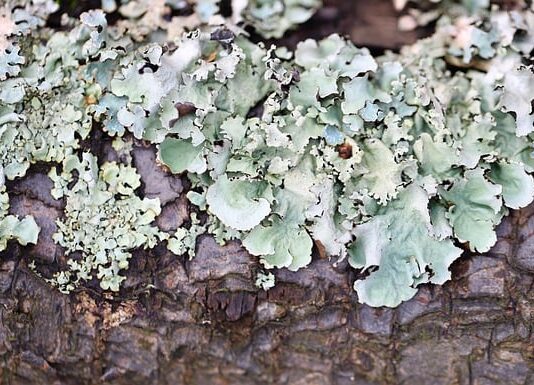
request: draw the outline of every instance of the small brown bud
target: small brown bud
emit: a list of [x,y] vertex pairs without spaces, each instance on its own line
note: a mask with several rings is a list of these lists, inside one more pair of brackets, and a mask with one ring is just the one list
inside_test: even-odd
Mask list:
[[347,143],[342,143],[344,144],[338,145],[336,149],[339,155],[342,159],[347,159],[351,158],[353,154],[352,151],[352,147],[351,145]]

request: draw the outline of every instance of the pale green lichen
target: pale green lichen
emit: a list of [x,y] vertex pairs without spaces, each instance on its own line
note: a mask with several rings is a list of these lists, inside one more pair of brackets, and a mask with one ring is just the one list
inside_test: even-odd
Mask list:
[[176,230],[173,235],[169,237],[167,244],[167,248],[176,255],[188,255],[190,259],[194,258],[196,251],[196,247],[197,237],[207,232],[206,225],[201,224],[195,213],[191,213],[191,223],[189,228],[181,227]]
[[266,273],[260,272],[259,272],[256,279],[255,283],[256,287],[260,288],[265,291],[267,291],[275,286],[275,277],[273,273],[271,272]]
[[[92,119],[85,111],[91,96],[90,86],[80,75],[80,60],[84,60],[77,48],[80,41],[78,31],[74,30],[69,34],[60,31],[50,36],[45,30],[39,33],[47,40],[46,45],[39,40],[40,34],[34,31],[27,39],[20,42],[24,49],[9,47],[0,55],[0,161],[8,180],[23,176],[31,163],[40,162],[61,162],[66,155],[70,154],[79,147],[79,140],[86,138],[92,125]],[[57,9],[53,2],[45,1],[8,2],[7,7],[26,5],[22,8],[15,8],[9,15],[18,27],[12,33],[11,44],[20,40],[19,36],[45,24],[43,17]],[[18,53],[24,55],[14,61],[12,58],[14,53]],[[23,23],[25,17],[29,20],[27,25]],[[14,62],[19,65],[13,67]],[[3,67],[6,62],[8,67]]]
[[371,220],[355,227],[356,241],[351,245],[349,262],[353,267],[367,269],[373,266],[379,266],[378,270],[371,273],[366,279],[355,282],[354,287],[358,294],[360,301],[373,306],[387,306],[394,307],[416,295],[416,285],[425,282],[442,284],[450,278],[449,265],[461,255],[462,251],[453,245],[451,239],[439,240],[431,232],[432,227],[428,210],[428,195],[421,187],[412,186],[404,190],[396,200],[378,210]]
[[[496,241],[494,229],[505,213],[505,207],[521,208],[532,200],[532,177],[525,172],[532,170],[532,143],[529,137],[507,140],[512,130],[519,135],[529,135],[533,127],[521,128],[532,115],[531,110],[522,106],[530,97],[522,91],[507,109],[517,108],[517,129],[503,115],[501,108],[514,93],[505,79],[521,71],[521,54],[506,46],[497,47],[499,32],[497,27],[476,35],[476,40],[458,40],[455,30],[464,26],[444,24],[432,38],[406,49],[399,57],[391,55],[375,60],[369,54],[334,35],[318,43],[310,40],[299,44],[295,53],[296,73],[290,57],[278,58],[274,50],[263,51],[264,77],[270,85],[265,91],[263,110],[259,117],[245,117],[237,108],[225,109],[226,101],[215,94],[180,93],[179,102],[196,107],[195,115],[182,123],[197,125],[205,137],[200,154],[206,159],[208,176],[190,171],[189,175],[195,186],[204,190],[202,204],[225,225],[239,231],[233,237],[241,238],[246,249],[268,267],[286,267],[296,271],[311,261],[312,238],[320,242],[331,255],[343,256],[362,242],[370,247],[350,259],[353,266],[363,268],[378,266],[377,271],[355,285],[361,301],[376,306],[382,305],[395,306],[414,295],[417,285],[425,282],[442,283],[450,277],[448,267],[461,253],[450,241],[453,235],[476,251],[487,251]],[[446,68],[450,56],[457,56],[469,67],[463,72],[452,73]],[[218,84],[214,73],[197,79],[202,84]],[[421,205],[416,212],[408,212],[407,202],[416,197]],[[481,59],[488,59],[489,70],[481,71],[475,67]],[[223,83],[230,93],[235,85],[227,79]],[[480,211],[481,204],[488,204],[488,210]],[[465,104],[465,94],[473,101]]]
[[13,215],[8,215],[9,199],[4,185],[0,182],[0,251],[6,250],[7,242],[11,240],[16,240],[21,245],[36,244],[40,230],[32,216],[25,216],[22,220]]
[[[221,0],[193,0],[189,1],[153,0],[107,0],[102,7],[104,11],[110,13],[117,10],[123,18],[118,21],[118,29],[128,33],[137,41],[145,40],[155,33],[165,33],[169,41],[179,37],[182,33],[202,25],[218,25],[226,23],[233,26],[237,30],[245,24],[253,27],[256,32],[267,38],[280,37],[289,30],[311,18],[315,12],[322,4],[322,0],[232,0],[227,4],[230,15],[223,16],[221,10]],[[173,16],[173,12],[187,14],[187,16]],[[195,13],[189,14],[189,8],[193,9]]]
[[296,25],[303,23],[309,19],[322,4],[322,0],[232,0],[234,10],[242,9],[241,14],[242,18],[251,25],[261,34],[267,38],[279,38],[283,36],[286,31],[292,28]]
[[[53,236],[54,240],[69,253],[79,252],[82,259],[69,259],[69,271],[59,272],[56,276],[58,286],[64,291],[68,291],[82,282],[92,279],[94,270],[103,289],[117,291],[124,278],[119,272],[128,268],[132,250],[138,248],[149,248],[154,246],[160,241],[167,238],[167,234],[161,232],[151,224],[161,211],[158,199],[140,198],[133,193],[140,185],[140,177],[132,167],[112,162],[98,167],[96,157],[84,152],[81,159],[73,155],[64,159],[62,171],[59,175],[54,167],[49,174],[55,185],[53,192],[55,198],[66,197],[65,217],[57,220],[58,231]],[[71,186],[66,185],[72,178],[73,171],[77,173],[76,182]]]
[[[0,131],[2,162],[8,178],[22,177],[31,163],[42,161],[62,164],[59,176],[53,168],[54,197],[66,197],[66,209],[54,239],[70,253],[82,256],[69,259],[69,270],[59,271],[54,280],[65,292],[96,275],[104,289],[118,291],[134,249],[149,248],[166,239],[171,252],[194,258],[197,237],[209,233],[221,244],[237,238],[265,267],[297,270],[311,263],[314,243],[329,256],[348,258],[351,266],[370,273],[354,285],[359,301],[374,306],[395,306],[416,294],[418,284],[429,283],[441,284],[450,278],[449,266],[462,252],[452,241],[466,242],[471,251],[487,252],[496,241],[495,227],[509,210],[524,207],[534,199],[533,114],[533,68],[527,63],[534,44],[532,8],[508,12],[489,7],[488,1],[423,1],[407,15],[422,25],[439,17],[435,34],[395,53],[374,58],[367,49],[358,48],[338,35],[299,43],[295,51],[252,43],[240,27],[244,21],[266,36],[281,36],[289,27],[307,20],[320,3],[315,0],[236,0],[231,3],[233,14],[226,20],[220,14],[217,0],[196,0],[193,15],[169,17],[178,2],[137,0],[116,2],[107,0],[101,9],[82,14],[81,20],[65,19],[69,32],[54,32],[39,27],[34,37],[18,38],[9,14],[0,59]],[[187,197],[196,210],[189,222],[171,234],[164,233],[151,224],[161,210],[157,201],[139,198],[140,177],[130,165],[132,143],[116,139],[128,133],[158,146],[158,159],[171,173],[186,174],[192,185]],[[124,164],[106,162],[99,167],[93,154],[78,156],[81,139],[86,138],[93,123],[115,138],[114,146]],[[274,274],[258,275],[257,285],[265,290],[274,284]],[[113,25],[107,25],[106,13],[117,10],[123,17]]]

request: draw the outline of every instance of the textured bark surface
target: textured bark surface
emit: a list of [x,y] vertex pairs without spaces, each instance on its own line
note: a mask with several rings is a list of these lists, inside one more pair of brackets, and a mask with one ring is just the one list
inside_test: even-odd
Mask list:
[[[60,294],[29,269],[28,264],[34,260],[40,273],[47,277],[65,263],[64,251],[50,240],[55,230],[55,219],[61,215],[64,202],[51,199],[47,165],[35,165],[25,178],[9,185],[11,208],[15,214],[33,214],[43,230],[38,244],[25,249],[12,243],[0,259],[0,384],[44,384],[198,384],[385,385],[403,384],[418,385],[525,385],[534,384],[534,206],[512,214],[500,225],[498,244],[486,255],[466,255],[453,266],[453,280],[442,287],[423,286],[415,298],[396,309],[373,309],[359,304],[352,288],[355,273],[345,264],[315,256],[311,266],[296,273],[282,271],[276,272],[277,286],[268,292],[258,290],[253,284],[259,266],[256,258],[250,256],[236,243],[220,248],[209,236],[200,239],[196,257],[191,261],[171,255],[163,245],[147,252],[136,251],[123,290],[117,298],[103,295],[94,281],[69,296]],[[188,182],[165,173],[156,165],[154,148],[136,144],[133,162],[143,177],[142,195],[160,198],[165,208],[156,223],[163,229],[169,230],[188,222],[188,207],[184,195]],[[362,9],[360,14],[347,14],[347,10],[370,6],[363,1],[354,2],[330,1],[334,6],[325,8],[314,20],[331,18],[334,29],[346,24],[348,15],[355,18],[351,24],[370,40],[380,24],[377,13]],[[101,161],[116,159],[107,138],[96,134],[88,144]],[[374,47],[393,48],[382,41],[375,40]],[[325,29],[315,33],[322,35],[330,32]],[[288,36],[288,45],[296,35]],[[386,7],[381,1],[375,8]]]
[[[534,384],[534,207],[515,212],[500,225],[498,244],[486,255],[466,255],[453,266],[453,280],[442,287],[424,286],[415,298],[396,309],[373,309],[359,304],[351,287],[355,274],[345,264],[315,257],[311,266],[296,273],[278,271],[276,288],[267,292],[259,291],[253,283],[259,264],[235,243],[220,248],[209,236],[200,240],[196,257],[191,261],[174,257],[161,246],[149,252],[136,251],[121,297],[110,298],[100,293],[95,282],[68,296],[59,293],[27,268],[34,255],[41,273],[47,274],[64,262],[63,252],[48,237],[54,230],[54,219],[61,214],[61,204],[49,196],[50,183],[42,169],[11,186],[12,211],[21,214],[30,212],[44,229],[39,245],[27,248],[12,245],[2,257],[0,267],[0,349],[3,384],[245,384],[378,384],[449,385]],[[134,159],[145,183],[144,194],[161,197],[166,203],[157,224],[168,230],[187,221],[187,204],[180,192],[184,187],[179,179],[166,174],[149,161],[154,155],[154,148],[135,147]]]

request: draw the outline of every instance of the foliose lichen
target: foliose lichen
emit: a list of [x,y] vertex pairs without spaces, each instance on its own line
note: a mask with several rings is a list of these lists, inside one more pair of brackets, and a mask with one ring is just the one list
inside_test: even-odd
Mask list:
[[[56,274],[55,281],[65,292],[96,275],[104,289],[118,290],[134,248],[149,248],[164,240],[172,252],[194,258],[196,238],[209,233],[221,244],[235,238],[268,269],[285,268],[296,271],[311,263],[314,243],[335,260],[347,258],[351,266],[369,273],[354,284],[359,301],[374,306],[396,306],[416,294],[418,284],[442,284],[450,278],[449,265],[462,254],[458,241],[474,252],[487,252],[496,242],[495,228],[510,209],[525,207],[534,199],[533,110],[534,74],[530,56],[534,46],[534,11],[531,4],[511,12],[490,6],[486,1],[419,2],[410,15],[420,24],[426,20],[437,20],[435,34],[397,52],[375,57],[338,35],[300,42],[295,51],[252,42],[241,27],[246,21],[267,37],[278,37],[295,24],[305,21],[320,4],[316,1],[232,1],[233,16],[221,17],[218,1],[197,0],[188,16],[179,16],[180,2],[104,1],[103,8],[82,14],[79,20],[64,18],[66,32],[42,28],[43,10],[30,25],[31,33],[15,30],[8,21],[0,52],[0,150],[7,179],[22,177],[31,163],[44,161],[62,165],[49,173],[55,184],[53,195],[66,198],[65,217],[59,220],[55,240],[72,255],[68,269]],[[159,201],[139,197],[140,178],[130,163],[105,162],[99,166],[95,156],[79,149],[92,128],[118,138],[127,134],[158,147],[158,159],[171,173],[187,175],[192,187],[186,195],[194,210],[188,225],[169,235],[150,224],[160,212]],[[256,284],[266,290],[274,284],[274,275],[261,273]],[[117,10],[123,16],[111,26],[106,13]],[[14,20],[13,6],[8,5],[1,17]],[[117,141],[114,146],[127,153],[129,146]],[[21,2],[28,9],[38,4],[49,3]]]

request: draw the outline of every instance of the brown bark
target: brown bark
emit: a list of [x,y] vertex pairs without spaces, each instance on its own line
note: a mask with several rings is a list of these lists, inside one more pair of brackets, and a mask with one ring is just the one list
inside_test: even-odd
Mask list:
[[[2,257],[0,272],[0,349],[3,384],[255,384],[485,384],[534,384],[534,339],[532,334],[534,312],[534,206],[514,213],[499,226],[499,242],[487,255],[466,255],[453,266],[453,280],[442,287],[424,286],[415,298],[396,309],[375,309],[359,304],[351,287],[354,273],[343,262],[335,267],[332,260],[316,256],[311,266],[296,273],[282,271],[276,272],[277,286],[268,292],[258,290],[253,284],[258,262],[235,243],[220,248],[209,236],[200,240],[196,257],[191,261],[173,256],[162,246],[148,252],[137,251],[120,297],[108,297],[99,291],[95,282],[71,295],[62,295],[27,268],[31,255],[37,258],[39,270],[47,275],[57,265],[50,256],[63,254],[47,236],[53,232],[53,221],[61,212],[61,204],[52,200],[48,193],[50,186],[43,169],[10,186],[13,211],[20,213],[31,213],[46,230],[39,244],[28,249],[12,245]],[[168,229],[187,220],[187,206],[182,194],[170,194],[183,189],[180,181],[153,166],[154,148],[137,147],[133,156],[145,183],[144,193],[167,200],[157,224]]]
[[[330,384],[491,385],[534,384],[534,206],[511,214],[498,229],[499,243],[486,255],[466,255],[453,266],[453,280],[442,287],[423,286],[416,297],[395,309],[375,309],[359,304],[352,288],[355,273],[344,263],[336,265],[318,252],[311,266],[296,273],[276,271],[277,286],[266,293],[252,285],[259,266],[257,259],[248,255],[236,242],[221,248],[209,237],[202,237],[194,260],[174,257],[162,245],[148,252],[136,251],[122,293],[114,298],[103,294],[95,282],[69,296],[60,294],[30,270],[27,264],[35,258],[40,272],[47,276],[66,260],[63,251],[51,241],[56,219],[62,214],[63,202],[52,200],[46,166],[38,165],[23,179],[9,185],[13,213],[34,215],[42,230],[39,244],[24,249],[12,243],[0,259],[0,383],[13,385],[46,384],[162,384],[268,384],[317,385]],[[374,33],[379,28],[391,28],[391,20],[383,14],[386,4],[377,1],[376,14],[366,8],[371,2],[333,1],[299,33],[317,37],[353,26],[352,38],[358,43],[391,49],[416,37],[392,41]],[[156,167],[154,149],[137,146],[133,162],[142,175],[144,195],[160,198],[165,207],[156,224],[167,231],[187,221],[186,183]],[[107,137],[94,137],[90,148],[103,159],[114,159]],[[317,20],[332,20],[332,25],[310,32]],[[290,44],[303,36],[292,34],[285,41]]]

